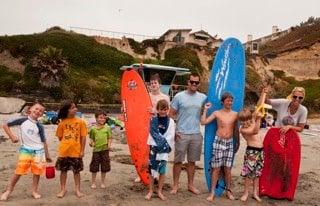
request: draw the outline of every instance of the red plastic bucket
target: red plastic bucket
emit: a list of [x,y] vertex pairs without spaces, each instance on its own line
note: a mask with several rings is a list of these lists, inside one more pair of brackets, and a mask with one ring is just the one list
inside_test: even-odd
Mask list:
[[47,179],[51,179],[55,177],[55,167],[53,166],[47,166],[46,169],[46,177]]

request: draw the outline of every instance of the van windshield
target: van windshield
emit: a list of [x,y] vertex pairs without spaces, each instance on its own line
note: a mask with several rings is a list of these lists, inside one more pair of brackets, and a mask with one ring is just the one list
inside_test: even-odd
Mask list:
[[143,69],[144,77],[145,82],[150,82],[150,77],[155,74],[159,74],[160,80],[161,78],[162,85],[171,85],[172,82],[175,76],[176,72],[177,71],[162,70],[146,68]]

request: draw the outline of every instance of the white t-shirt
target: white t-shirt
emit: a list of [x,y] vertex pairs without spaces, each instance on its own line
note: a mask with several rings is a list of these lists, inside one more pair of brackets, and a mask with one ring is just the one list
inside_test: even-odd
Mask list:
[[153,109],[152,107],[152,111],[155,115],[157,113],[156,106],[159,100],[165,99],[168,103],[169,107],[170,105],[170,100],[169,96],[164,94],[165,93],[160,92],[158,95],[154,95],[150,92],[149,94],[151,99],[152,105]]
[[20,126],[21,132],[20,141],[23,147],[27,148],[28,149],[40,150],[44,148],[45,135],[43,126],[38,122],[34,120],[33,120],[29,117],[22,117],[8,122],[7,124],[9,127],[16,126]]
[[283,126],[282,120],[285,118],[290,117],[293,119],[294,123],[294,125],[297,125],[299,123],[303,123],[304,125],[307,121],[307,117],[308,111],[306,107],[300,104],[298,109],[295,114],[290,114],[289,110],[288,106],[289,107],[291,101],[287,99],[270,99],[271,104],[273,108],[273,109],[277,111],[277,120],[275,124],[275,126]]
[[[172,150],[174,149],[174,143],[175,129],[175,125],[174,120],[170,118],[169,120],[169,124],[167,130],[163,135],[166,139]],[[158,153],[156,156],[156,160],[163,160],[168,161],[169,154],[167,153]],[[147,143],[148,145],[157,146],[156,143],[152,137],[150,133],[149,134],[149,135]]]

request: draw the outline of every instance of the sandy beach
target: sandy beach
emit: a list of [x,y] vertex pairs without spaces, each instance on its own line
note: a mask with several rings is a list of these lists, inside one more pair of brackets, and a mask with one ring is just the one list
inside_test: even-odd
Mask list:
[[[148,188],[139,183],[133,183],[136,176],[135,168],[131,163],[128,147],[124,142],[124,137],[122,133],[119,129],[114,129],[114,139],[112,144],[111,159],[111,171],[107,175],[107,189],[101,189],[99,188],[94,190],[90,188],[91,174],[89,171],[89,165],[92,153],[91,149],[87,144],[84,160],[84,170],[81,174],[81,188],[86,196],[80,199],[74,195],[73,185],[73,176],[71,172],[68,173],[68,191],[66,195],[63,199],[57,199],[55,194],[59,192],[59,174],[57,171],[55,179],[47,179],[43,176],[40,180],[40,191],[43,197],[38,200],[31,199],[31,187],[32,175],[23,176],[20,180],[11,196],[7,202],[0,202],[0,205],[119,205],[138,205],[140,206],[147,205],[151,206],[156,205],[213,205],[270,205],[274,206],[287,205],[304,205],[313,206],[320,205],[320,131],[320,119],[313,119],[308,121],[311,125],[310,130],[305,130],[305,134],[301,134],[302,153],[299,178],[295,198],[292,202],[285,200],[275,200],[263,197],[263,202],[259,204],[250,197],[246,203],[242,203],[239,199],[242,194],[242,179],[240,176],[243,160],[243,155],[246,147],[245,142],[241,139],[241,146],[239,151],[236,155],[235,163],[232,171],[233,189],[236,200],[234,201],[227,200],[226,196],[215,198],[213,203],[206,202],[206,198],[208,194],[204,179],[203,162],[201,161],[197,163],[198,168],[195,177],[195,184],[201,191],[201,195],[195,195],[187,191],[187,176],[185,170],[182,173],[180,179],[180,189],[177,195],[173,195],[169,194],[172,181],[172,161],[169,161],[166,183],[164,189],[164,193],[168,199],[162,202],[154,193],[154,198],[150,201],[143,200]],[[19,144],[14,144],[9,140],[3,138],[7,138],[2,129],[0,129],[0,136],[5,136],[0,138],[0,188],[3,192],[10,177],[13,173],[16,166]],[[45,129],[51,157],[56,160],[58,140],[54,135],[57,125],[45,125]],[[18,116],[18,114],[0,115],[0,123],[1,125],[8,120]],[[85,118],[89,119],[94,116],[86,113]],[[19,128],[14,128],[14,133],[19,134]],[[173,152],[169,158],[173,159]],[[262,132],[266,132],[265,128]]]

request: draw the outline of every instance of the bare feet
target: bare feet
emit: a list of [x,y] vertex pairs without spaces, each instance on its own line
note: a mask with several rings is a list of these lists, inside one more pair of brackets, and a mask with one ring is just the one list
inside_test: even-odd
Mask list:
[[76,191],[76,196],[79,198],[83,197],[85,195],[79,191]]
[[197,195],[200,194],[200,191],[193,186],[188,186],[188,191],[189,191]]
[[230,189],[226,191],[228,192],[225,194],[227,194],[227,198],[230,200],[235,200],[234,196],[233,195],[231,190]]
[[213,201],[215,197],[213,193],[209,193],[211,194],[206,198],[207,201],[212,202]]
[[240,200],[244,202],[247,201],[248,195],[248,193],[244,193],[240,199]]
[[138,183],[142,180],[141,179],[139,176],[135,178],[137,179],[134,180],[134,182]]
[[147,195],[145,197],[146,200],[150,200],[152,196],[153,192],[154,191],[149,191]]
[[178,186],[173,186],[171,192],[170,190],[170,194],[174,194],[173,195],[177,194],[177,192],[179,188]]
[[7,190],[1,195],[0,201],[1,200],[2,201],[6,201],[11,193],[13,191]]
[[97,188],[96,183],[92,183],[91,188],[92,189],[96,189]]
[[37,192],[32,192],[32,195],[34,199],[40,199],[41,197],[41,195]]
[[161,193],[163,192],[158,192],[158,197],[162,200],[166,200],[166,197]]
[[100,186],[100,188],[105,189],[106,187],[106,186],[103,182]]
[[59,198],[63,198],[67,192],[66,190],[63,190],[59,192],[56,196]]
[[251,197],[254,199],[258,202],[262,202],[262,201],[258,195],[256,194],[255,194]]

